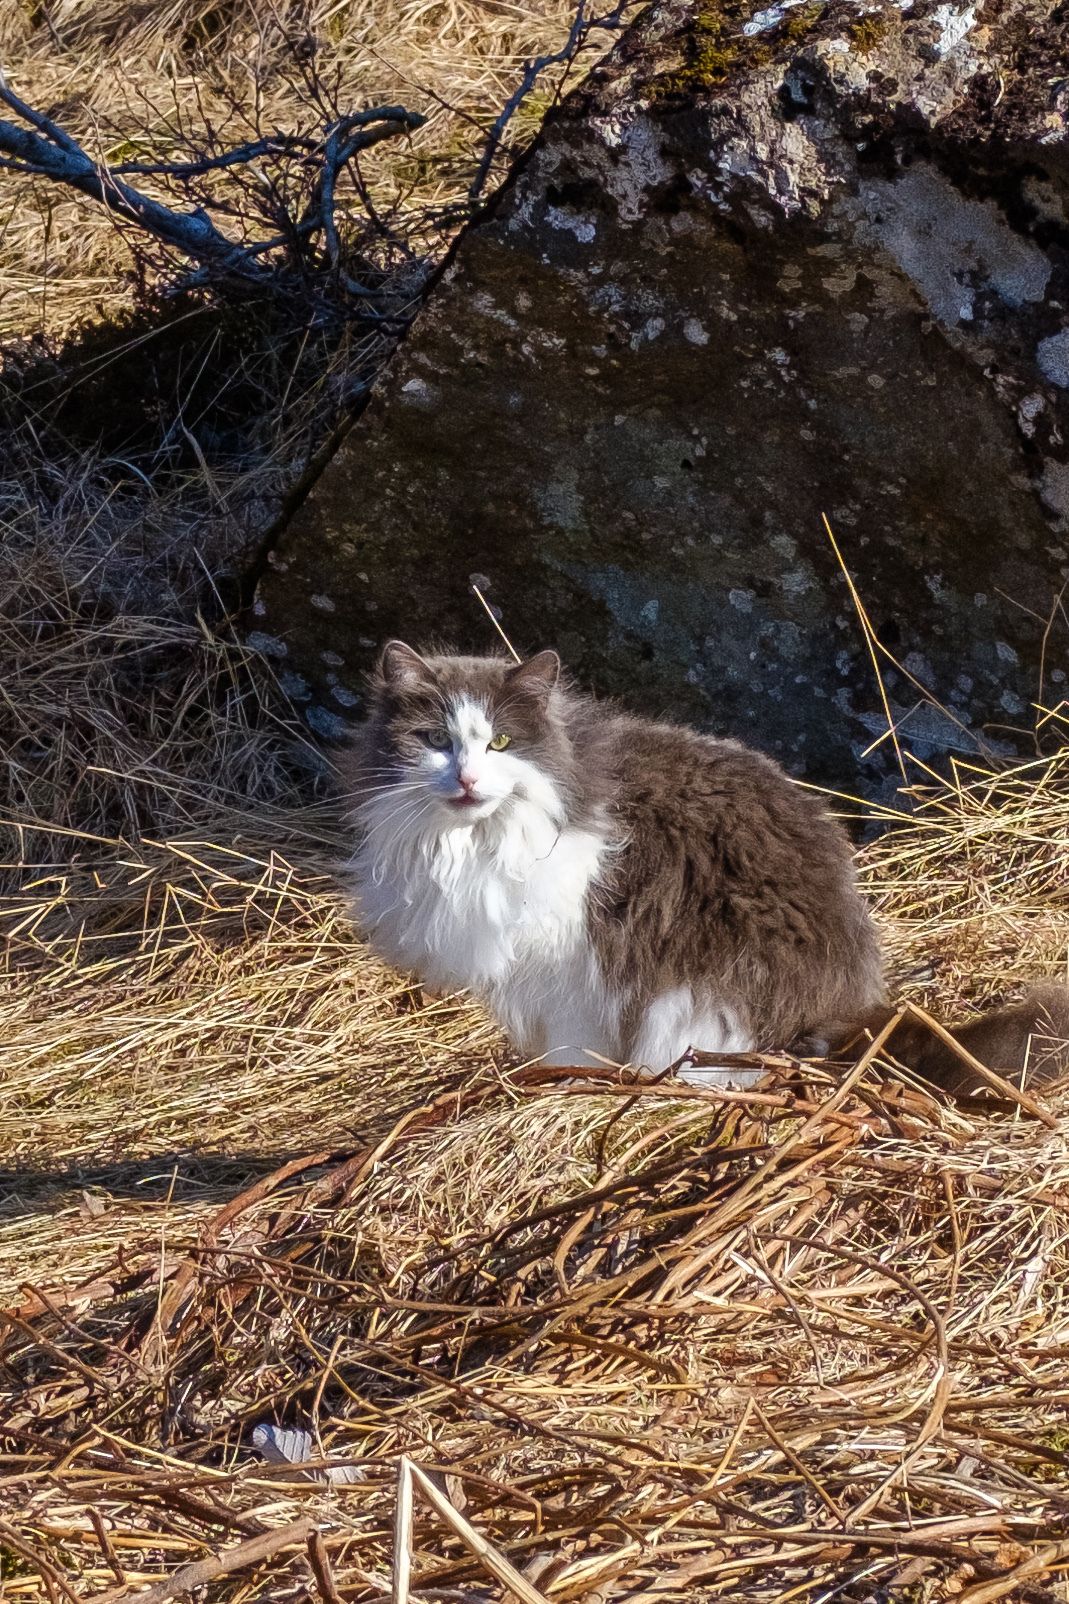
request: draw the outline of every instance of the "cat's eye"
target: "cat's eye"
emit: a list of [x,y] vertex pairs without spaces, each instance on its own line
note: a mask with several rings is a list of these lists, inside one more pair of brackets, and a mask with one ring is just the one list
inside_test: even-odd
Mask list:
[[497,733],[491,739],[488,744],[488,749],[492,751],[499,752],[506,750],[511,744],[511,738],[508,734],[502,733]]
[[438,727],[423,731],[423,738],[430,747],[436,750],[444,750],[451,746],[452,740],[449,731],[442,727]]

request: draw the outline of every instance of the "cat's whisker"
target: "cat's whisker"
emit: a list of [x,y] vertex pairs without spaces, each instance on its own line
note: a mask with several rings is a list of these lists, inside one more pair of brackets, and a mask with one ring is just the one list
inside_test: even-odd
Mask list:
[[371,776],[388,776],[398,779],[402,779],[407,771],[404,767],[400,767],[396,764],[368,767],[362,765],[361,774]]
[[358,860],[369,844],[378,833],[390,827],[398,834],[411,829],[428,810],[431,804],[427,803],[421,807],[413,803],[407,811],[393,813],[362,831],[360,839],[346,863],[346,868],[351,868]]
[[386,825],[407,819],[414,809],[418,808],[428,800],[425,787],[420,787],[416,793],[408,795],[397,807],[392,809],[380,818],[371,818],[368,825],[367,834]]
[[340,793],[340,800],[347,800],[353,797],[371,796],[388,792],[400,794],[417,789],[425,789],[425,782],[420,779],[392,784],[388,783],[366,786],[358,786],[349,791]]
[[386,778],[400,784],[413,773],[410,765],[391,764],[371,767],[361,764],[360,773],[361,780]]
[[410,804],[407,810],[399,810],[376,822],[364,831],[363,840],[365,844],[381,831],[392,828],[397,834],[410,829],[436,805],[436,799],[431,797],[421,805],[419,801]]

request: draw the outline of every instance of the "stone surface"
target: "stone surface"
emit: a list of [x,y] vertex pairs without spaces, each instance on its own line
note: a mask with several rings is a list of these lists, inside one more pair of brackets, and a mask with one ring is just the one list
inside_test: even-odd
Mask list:
[[642,708],[742,736],[810,776],[877,790],[891,765],[878,688],[855,609],[822,518],[826,513],[875,629],[900,666],[884,662],[887,696],[918,754],[1014,748],[1040,696],[1049,706],[1065,695],[1066,617],[1055,605],[1069,570],[1069,9],[1034,3],[859,5],[653,5],[591,81],[550,120],[534,152],[479,225],[469,229],[374,401],[284,535],[258,600],[251,641],[274,657],[314,728],[329,734],[359,708],[360,676],[378,642],[393,633],[483,649],[492,637],[468,584],[481,574],[519,647],[555,644],[582,680]]

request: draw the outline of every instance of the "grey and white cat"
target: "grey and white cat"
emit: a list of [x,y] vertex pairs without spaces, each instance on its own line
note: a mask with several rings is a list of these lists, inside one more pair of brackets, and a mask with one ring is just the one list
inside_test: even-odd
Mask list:
[[373,687],[372,715],[353,752],[348,778],[362,839],[354,863],[360,921],[380,954],[434,987],[467,988],[485,1001],[524,1056],[577,1064],[594,1055],[662,1070],[693,1048],[729,1052],[787,1045],[880,1004],[884,990],[875,930],[855,886],[848,840],[822,807],[765,758],[734,743],[627,716],[562,687],[557,654],[545,651],[515,668],[501,658],[423,657],[397,641],[384,648]]
[[352,868],[359,921],[380,955],[437,989],[468,988],[490,1008],[523,1056],[568,1065],[600,1058],[662,1071],[694,1049],[730,1053],[835,1043],[866,1021],[888,1017],[876,929],[856,886],[849,840],[821,803],[763,756],[736,743],[627,715],[564,686],[557,654],[546,650],[515,667],[499,657],[422,656],[396,640],[385,647],[372,683],[371,715],[346,758],[347,789],[360,838]]

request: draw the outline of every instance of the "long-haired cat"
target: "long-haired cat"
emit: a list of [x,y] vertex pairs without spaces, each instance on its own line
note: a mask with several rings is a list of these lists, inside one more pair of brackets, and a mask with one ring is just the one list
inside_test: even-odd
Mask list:
[[876,928],[856,886],[848,838],[817,798],[797,787],[772,761],[742,745],[608,708],[562,684],[558,656],[547,650],[514,667],[500,657],[423,656],[396,640],[384,647],[372,685],[370,716],[348,756],[346,778],[360,839],[352,870],[360,924],[380,954],[435,988],[468,988],[488,1005],[522,1054],[566,1065],[602,1058],[662,1071],[694,1048],[729,1053],[836,1042],[859,1020],[887,1015]]

